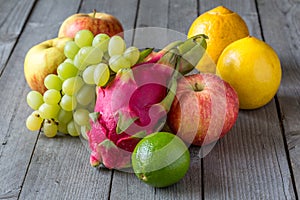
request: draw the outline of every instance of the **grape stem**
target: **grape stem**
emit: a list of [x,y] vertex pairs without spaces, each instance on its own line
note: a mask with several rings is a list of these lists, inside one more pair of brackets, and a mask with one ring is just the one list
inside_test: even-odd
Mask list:
[[95,18],[96,14],[96,9],[93,9],[93,18]]
[[39,130],[39,134],[42,130],[45,119],[43,119]]

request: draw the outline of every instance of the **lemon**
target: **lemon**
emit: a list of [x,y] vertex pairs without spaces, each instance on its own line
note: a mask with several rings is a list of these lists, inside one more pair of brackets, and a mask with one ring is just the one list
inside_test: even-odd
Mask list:
[[249,35],[249,31],[247,25],[240,15],[234,12],[223,6],[219,6],[202,14],[194,20],[189,29],[188,34],[188,38],[198,34],[204,34],[208,36],[207,45],[207,54],[209,55],[204,55],[195,68],[203,72],[209,72],[214,73],[217,62],[220,55],[226,46],[233,42],[237,40],[245,37]]
[[237,91],[239,99],[240,107],[242,109],[255,109],[263,106],[269,102],[275,95],[280,85],[282,75],[280,61],[275,51],[266,43],[252,36],[249,36],[236,41],[227,46],[222,53],[217,64],[216,74],[226,81]]
[[188,170],[190,163],[190,155],[187,147],[183,141],[178,137],[172,133],[164,132],[158,132],[147,136],[140,141],[135,148],[132,155],[132,163],[133,169],[137,177],[146,183],[155,187],[165,187],[173,184],[177,182],[182,179]]

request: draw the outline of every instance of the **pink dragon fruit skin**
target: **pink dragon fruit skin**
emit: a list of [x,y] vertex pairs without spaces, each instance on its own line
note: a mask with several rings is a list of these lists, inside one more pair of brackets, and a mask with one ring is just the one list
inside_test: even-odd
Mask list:
[[118,72],[114,80],[105,88],[99,87],[97,91],[97,99],[94,112],[98,113],[96,119],[91,121],[91,129],[88,134],[90,147],[92,151],[90,161],[92,166],[96,166],[101,163],[106,167],[117,169],[129,167],[131,154],[139,140],[146,135],[157,131],[165,121],[167,112],[163,106],[159,104],[167,97],[167,83],[168,83],[173,71],[170,67],[164,65],[153,63],[148,63],[137,67],[133,69],[125,69]]
[[[90,162],[92,166],[97,166],[102,163],[106,168],[113,169],[117,169],[126,168],[131,166],[131,155],[136,145],[141,139],[147,135],[155,132],[161,130],[166,121],[168,111],[171,107],[176,91],[178,74],[181,73],[185,74],[193,69],[192,62],[186,62],[184,58],[192,57],[194,61],[198,61],[201,57],[200,46],[206,45],[203,35],[199,35],[189,39],[185,42],[175,41],[159,52],[144,58],[142,63],[138,63],[130,69],[124,69],[119,71],[113,81],[106,87],[97,89],[97,99],[91,123],[91,130],[87,133],[91,151]],[[187,49],[186,46],[191,44],[192,42],[191,51],[186,51],[178,57],[178,53],[183,49]]]

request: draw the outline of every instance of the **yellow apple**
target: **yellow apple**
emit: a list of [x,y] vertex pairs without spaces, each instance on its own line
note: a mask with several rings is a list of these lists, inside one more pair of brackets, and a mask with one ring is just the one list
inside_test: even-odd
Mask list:
[[56,38],[45,41],[32,47],[27,53],[25,57],[24,64],[24,72],[25,78],[28,84],[32,90],[38,91],[43,94],[47,90],[44,85],[44,78],[49,74],[56,74],[57,66],[62,63],[66,58],[64,54],[64,47],[66,43],[73,39],[66,37],[61,38]]

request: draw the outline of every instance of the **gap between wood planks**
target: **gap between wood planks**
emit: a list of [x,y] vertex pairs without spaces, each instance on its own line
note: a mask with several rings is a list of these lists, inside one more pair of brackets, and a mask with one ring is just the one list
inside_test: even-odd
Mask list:
[[24,30],[27,23],[35,6],[36,6],[37,0],[35,0],[31,8],[29,13],[30,13],[27,17],[21,29],[20,34],[19,33],[15,41],[15,42],[12,47],[10,53],[5,63],[4,64],[4,65],[0,72],[0,77],[1,77],[6,68],[9,61],[12,55],[12,53],[13,53],[18,42],[21,35],[22,35],[23,31]]
[[[21,33],[18,36],[15,43],[7,60],[2,70],[1,72],[0,70],[0,77],[1,77],[5,69],[15,48],[25,28],[25,27],[29,20],[32,13],[32,12],[36,6],[37,2],[37,0],[35,0],[31,9],[30,8],[30,13],[27,17],[21,29]],[[21,184],[17,199],[19,199],[22,192],[23,186],[27,177],[29,169],[31,165],[31,164],[34,154],[41,132],[41,130],[39,130],[39,131],[36,138],[31,155],[29,161],[29,162],[26,169],[25,174],[21,183]],[[80,0],[80,3],[78,7],[77,12],[79,12],[81,8],[83,1],[84,0]]]
[[[298,199],[298,195],[297,191],[295,178],[291,161],[291,159],[289,151],[286,137],[285,132],[285,130],[282,119],[282,114],[280,104],[278,99],[277,94],[274,96],[277,113],[278,121],[280,126],[281,134],[283,139],[284,147],[287,159],[289,170],[291,176],[292,186],[293,184],[293,189],[296,199]],[[261,18],[260,14],[257,0],[255,0],[255,7],[257,12],[260,30],[261,30],[261,34],[263,41],[265,41],[264,32],[262,25]],[[284,192],[285,194],[285,189]]]
[[[139,11],[140,4],[140,0],[137,0],[136,12],[133,26],[133,32],[131,40],[131,45],[135,44],[134,43],[135,33],[135,29],[137,26],[137,22]],[[110,185],[109,188],[108,199],[111,199],[111,195],[113,180],[115,172],[115,171],[113,168],[111,175]]]

